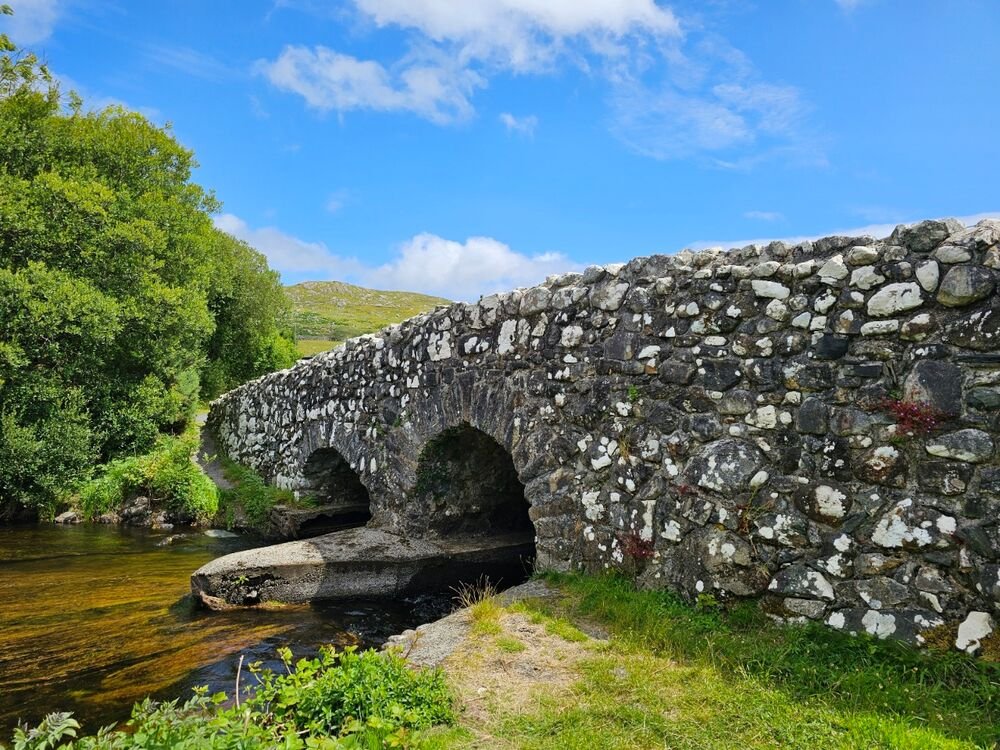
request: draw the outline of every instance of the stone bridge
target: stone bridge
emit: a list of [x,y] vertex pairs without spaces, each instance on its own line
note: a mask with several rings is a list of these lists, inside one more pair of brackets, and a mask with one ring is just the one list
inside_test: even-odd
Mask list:
[[[551,571],[621,569],[647,587],[670,589],[690,598],[762,596],[762,607],[779,619],[822,621],[835,628],[922,643],[930,632],[971,653],[989,647],[1000,602],[1000,474],[996,446],[1000,425],[1000,221],[969,228],[948,219],[899,228],[888,238],[854,237],[650,257],[551,278],[543,285],[443,307],[247,384],[215,401],[208,421],[225,453],[278,485],[349,506],[367,503],[383,559],[417,560],[473,538],[529,553],[533,536],[537,568]],[[338,565],[359,542],[357,530],[216,560],[193,577],[196,591],[237,603],[252,599],[293,597],[275,583],[273,549],[289,565],[317,565],[307,597],[356,591],[319,582],[348,574]],[[380,569],[396,589],[400,572]]]

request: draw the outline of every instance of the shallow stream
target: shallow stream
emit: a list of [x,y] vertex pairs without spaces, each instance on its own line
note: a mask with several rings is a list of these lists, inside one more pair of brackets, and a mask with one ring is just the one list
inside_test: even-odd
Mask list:
[[167,545],[162,542],[176,532],[156,532],[91,525],[69,526],[0,526],[0,743],[6,742],[19,719],[31,723],[54,710],[73,711],[87,732],[128,718],[132,703],[148,695],[160,698],[187,698],[192,687],[204,685],[232,696],[241,653],[247,663],[259,660],[276,667],[276,649],[287,644],[297,656],[313,654],[322,644],[378,646],[391,634],[438,617],[450,607],[446,596],[416,598],[408,601],[302,605],[270,611],[207,612],[196,607],[189,594],[189,576],[197,567],[222,554],[253,546],[249,539],[215,539],[198,530],[180,531],[186,536]]

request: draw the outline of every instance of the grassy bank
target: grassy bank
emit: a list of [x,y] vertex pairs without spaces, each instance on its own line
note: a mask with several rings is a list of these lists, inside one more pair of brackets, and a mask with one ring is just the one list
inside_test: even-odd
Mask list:
[[467,633],[444,663],[444,672],[408,668],[398,657],[348,651],[288,665],[284,675],[253,674],[257,693],[228,708],[223,696],[198,695],[186,704],[137,704],[129,732],[109,732],[75,741],[76,724],[64,715],[53,716],[32,735],[22,732],[14,742],[18,750],[64,747],[68,750],[131,750],[135,748],[407,748],[465,750],[473,748],[578,750],[670,748],[680,750],[728,750],[732,748],[962,750],[995,748],[1000,734],[1000,666],[959,655],[920,652],[897,643],[843,635],[818,626],[777,627],[749,603],[730,610],[689,606],[664,593],[638,592],[621,579],[555,575],[547,579],[560,595],[503,606],[493,596],[467,599]]
[[[661,593],[639,593],[618,579],[560,576],[552,580],[566,595],[558,599],[522,603],[506,609],[482,604],[474,614],[470,646],[446,663],[449,676],[466,705],[462,721],[466,734],[449,740],[452,748],[686,748],[701,750],[744,748],[994,748],[1000,737],[1000,667],[955,654],[922,653],[901,644],[848,636],[817,626],[778,628],[749,603],[729,612],[693,608]],[[590,639],[577,627],[605,631],[607,639]]]

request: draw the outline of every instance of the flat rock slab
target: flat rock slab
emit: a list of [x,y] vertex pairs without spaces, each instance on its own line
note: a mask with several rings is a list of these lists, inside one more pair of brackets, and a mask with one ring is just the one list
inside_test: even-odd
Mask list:
[[293,540],[314,537],[351,526],[362,526],[370,519],[369,503],[361,504],[333,504],[304,508],[298,508],[281,505],[274,506],[269,515],[270,535],[277,540]]
[[192,593],[211,609],[222,609],[278,603],[302,603],[317,600],[394,597],[431,590],[444,590],[463,581],[474,581],[479,575],[487,575],[493,580],[524,576],[524,562],[534,554],[534,543],[531,535],[522,533],[481,537],[454,536],[443,539],[413,539],[374,528],[363,527],[335,532],[308,540],[297,541],[233,553],[209,562],[194,573],[191,579]]

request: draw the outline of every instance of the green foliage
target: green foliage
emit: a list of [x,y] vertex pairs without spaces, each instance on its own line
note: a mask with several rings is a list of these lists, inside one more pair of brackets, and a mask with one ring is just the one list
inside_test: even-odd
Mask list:
[[213,228],[210,214],[220,206],[212,195],[190,181],[195,159],[169,132],[118,106],[90,113],[75,94],[68,97],[68,109],[44,65],[0,34],[0,508],[13,504],[35,506],[47,513],[87,478],[93,463],[149,451],[161,433],[177,433],[190,418],[198,399],[293,362],[295,351],[285,327],[288,311],[279,281],[258,252]]
[[93,518],[103,513],[117,509],[130,499],[142,495],[150,497],[158,506],[196,518],[207,519],[217,512],[219,504],[218,490],[212,481],[191,458],[198,447],[198,429],[193,425],[180,436],[163,435],[157,438],[153,450],[144,455],[113,460],[102,468],[99,476],[83,485],[79,494],[80,507],[87,517]]
[[237,510],[242,510],[242,514],[253,529],[263,533],[267,528],[270,511],[277,504],[301,504],[291,491],[279,489],[268,484],[257,474],[250,469],[223,457],[221,461],[226,478],[233,483],[233,487],[220,491],[220,508],[224,516],[225,525],[230,528],[234,526]]
[[[680,680],[679,690],[699,706],[691,710],[696,713],[713,701],[718,701],[719,721],[711,723],[716,734],[724,724],[728,733],[735,721],[754,734],[753,722],[759,719],[770,736],[782,736],[785,740],[760,746],[912,747],[991,746],[1000,734],[1000,665],[980,662],[958,653],[925,653],[901,643],[839,633],[819,625],[777,627],[751,602],[730,609],[693,607],[663,592],[637,592],[629,582],[615,577],[551,576],[571,596],[570,609],[575,615],[597,620],[611,631],[618,646],[642,662],[651,655],[698,672]],[[677,746],[728,747],[727,740],[716,737]],[[707,724],[704,717],[692,723],[691,733]],[[956,745],[947,744],[941,737],[956,738]],[[829,744],[816,744],[816,737],[826,737]]]
[[258,681],[255,691],[241,703],[225,709],[226,695],[209,696],[204,689],[196,690],[194,697],[185,703],[145,701],[136,705],[126,731],[103,729],[93,736],[76,739],[77,723],[67,714],[51,714],[37,729],[16,729],[13,750],[187,750],[361,750],[365,748],[427,748],[420,730],[454,723],[452,698],[439,671],[411,670],[399,656],[349,649],[343,651],[323,650],[316,659],[300,660],[293,666],[290,652],[281,653],[288,674],[276,674],[251,668]]

